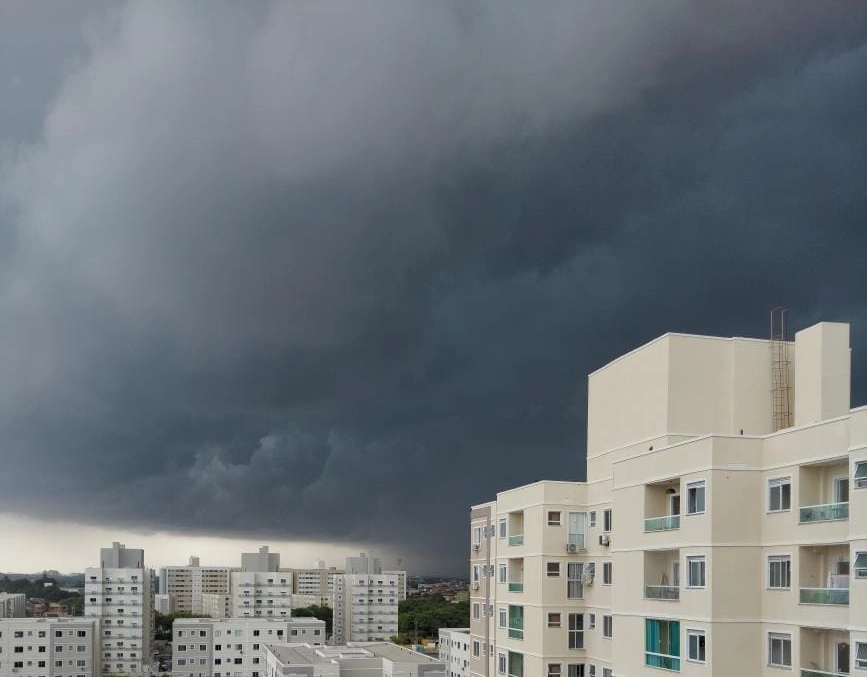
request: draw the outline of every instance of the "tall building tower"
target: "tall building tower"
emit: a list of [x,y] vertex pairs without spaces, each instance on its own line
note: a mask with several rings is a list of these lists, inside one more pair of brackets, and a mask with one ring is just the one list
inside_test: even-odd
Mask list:
[[102,673],[108,675],[147,675],[150,667],[151,643],[153,628],[153,616],[151,580],[152,572],[144,567],[144,551],[140,549],[129,549],[116,541],[111,547],[100,549],[100,566],[85,570],[85,617],[99,619]]
[[334,644],[342,644],[346,642],[388,640],[398,634],[398,604],[406,594],[406,571],[383,572],[381,560],[362,552],[359,557],[349,557],[346,561],[346,573],[335,575],[332,597]]
[[[499,492],[493,501],[472,506],[469,531],[471,587],[470,674],[474,676],[650,677],[664,674],[841,677],[867,668],[867,407],[850,409],[849,326],[841,323],[821,323],[797,333],[784,352],[778,344],[784,335],[767,340],[667,334],[612,361],[588,376],[587,482],[543,481]],[[780,382],[793,389],[792,405],[780,416]]]
[[159,573],[160,595],[167,595],[169,599],[169,607],[172,612],[188,612],[196,615],[205,614],[205,595],[227,595],[229,592],[231,568],[227,567],[213,566],[201,566],[198,557],[191,557],[188,565],[161,568]]
[[249,572],[277,572],[280,567],[280,553],[271,553],[268,546],[260,546],[258,553],[242,553],[241,557],[242,561],[241,567],[242,571]]

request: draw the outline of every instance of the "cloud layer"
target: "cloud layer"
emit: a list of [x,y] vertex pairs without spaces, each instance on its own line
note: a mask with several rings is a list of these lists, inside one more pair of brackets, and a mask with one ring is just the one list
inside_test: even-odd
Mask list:
[[87,21],[85,56],[63,70],[62,85],[50,102],[34,98],[32,116],[45,116],[37,136],[9,116],[0,193],[0,428],[3,440],[0,508],[145,527],[329,541],[385,541],[429,556],[432,568],[459,570],[464,556],[466,507],[507,486],[544,477],[580,477],[584,431],[584,374],[620,353],[667,330],[762,335],[769,307],[785,302],[802,325],[820,317],[853,321],[856,399],[867,394],[864,317],[867,125],[867,12],[845,5],[780,2],[622,2],[521,3],[133,3]]

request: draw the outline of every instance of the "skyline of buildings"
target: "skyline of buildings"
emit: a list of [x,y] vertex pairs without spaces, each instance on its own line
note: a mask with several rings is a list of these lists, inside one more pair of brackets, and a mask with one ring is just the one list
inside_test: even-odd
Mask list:
[[494,500],[472,506],[469,532],[471,589],[470,676],[635,677],[675,671],[688,675],[778,675],[790,670],[801,677],[837,677],[867,669],[867,476],[867,407],[850,409],[850,356],[848,324],[820,323],[796,333],[794,342],[666,334],[604,365],[588,377],[588,456],[586,482],[540,481],[499,492]]

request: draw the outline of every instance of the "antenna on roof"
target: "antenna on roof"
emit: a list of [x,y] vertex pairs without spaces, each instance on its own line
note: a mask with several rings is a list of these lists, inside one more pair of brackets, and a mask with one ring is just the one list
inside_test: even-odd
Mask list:
[[774,307],[770,313],[771,384],[773,423],[774,432],[792,425],[790,374],[789,342],[787,336],[786,314],[788,309],[781,307]]

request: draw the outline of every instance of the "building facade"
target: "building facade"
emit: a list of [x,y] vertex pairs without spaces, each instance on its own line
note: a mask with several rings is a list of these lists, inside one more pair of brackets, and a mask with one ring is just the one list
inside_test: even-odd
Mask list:
[[290,617],[293,604],[293,575],[291,571],[262,572],[258,571],[231,572],[232,618],[249,617]]
[[232,596],[228,594],[206,594],[203,595],[203,614],[211,618],[216,619],[230,618],[232,615]]
[[84,610],[86,618],[99,620],[101,639],[101,665],[103,674],[120,675],[140,675],[149,673],[153,627],[152,589],[151,585],[152,571],[144,567],[144,551],[140,549],[127,549],[123,544],[114,543],[111,548],[100,549],[100,567],[85,569]]
[[850,409],[850,361],[848,324],[822,323],[797,333],[793,342],[667,334],[617,359],[589,376],[586,482],[539,482],[499,493],[494,501],[473,506],[470,517],[471,622],[470,675],[634,677],[675,671],[690,676],[753,675],[771,677],[786,671],[805,677],[837,677],[867,669],[867,408]]
[[439,630],[439,659],[444,664],[446,671],[446,677],[470,677],[470,628],[444,628]]
[[281,642],[300,642],[314,645],[325,644],[325,621],[313,618],[239,618],[218,620],[200,618],[196,619],[176,619],[173,625],[173,677],[261,677],[265,674],[264,648],[266,643]]
[[323,567],[319,568],[307,569],[293,569],[294,586],[293,593],[320,600],[315,604],[324,605],[330,605],[333,596],[335,579],[337,575],[344,573],[344,571],[333,567],[327,568]]
[[439,660],[391,643],[362,643],[327,647],[296,644],[275,644],[266,646],[266,677],[445,677],[444,665]]
[[159,594],[169,596],[169,604],[171,612],[188,612],[194,614],[201,614],[205,613],[203,605],[205,594],[221,594],[225,595],[229,593],[231,568],[227,567],[211,566],[201,566],[198,557],[191,557],[189,565],[185,566],[168,567],[160,569],[159,578]]
[[12,593],[0,592],[0,618],[13,618],[24,617],[26,613],[26,597],[24,593]]
[[100,677],[100,659],[99,623],[98,619],[78,618],[13,618],[0,620],[0,677]]
[[332,607],[333,611],[333,644],[344,644],[350,642],[364,642],[390,639],[398,634],[398,609],[400,585],[400,578],[396,573],[347,574],[336,575]]

